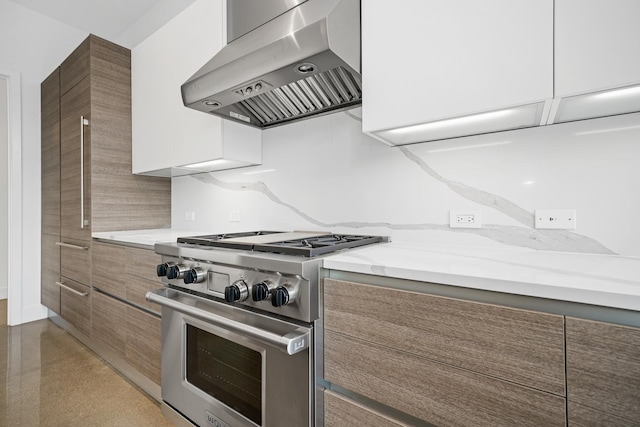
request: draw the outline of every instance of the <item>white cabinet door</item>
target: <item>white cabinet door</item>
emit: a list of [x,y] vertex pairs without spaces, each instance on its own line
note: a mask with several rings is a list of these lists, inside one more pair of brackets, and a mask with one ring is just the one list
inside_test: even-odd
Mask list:
[[555,97],[562,97],[626,86],[640,83],[640,0],[555,0]]
[[[223,47],[223,0],[198,0],[138,45],[132,51],[132,122],[133,129],[132,156],[133,172],[158,175],[174,175],[187,174],[190,170],[181,166],[215,160],[220,164],[230,166],[247,165],[237,160],[251,159],[248,164],[261,162],[261,134],[259,130],[247,127],[235,129],[239,125],[226,123],[220,118],[187,108],[183,105],[180,86],[217,53]],[[232,148],[226,147],[230,134],[243,136],[240,141],[233,141]],[[232,151],[242,158],[228,159],[227,155]]]
[[452,1],[430,0],[405,0],[401,2],[371,0],[362,2],[363,131],[370,132],[463,116],[548,100],[553,97],[553,0],[460,0]]

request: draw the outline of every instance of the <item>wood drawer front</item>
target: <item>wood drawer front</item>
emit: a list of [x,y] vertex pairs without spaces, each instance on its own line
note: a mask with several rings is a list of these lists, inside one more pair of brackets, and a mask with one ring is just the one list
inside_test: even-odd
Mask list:
[[640,423],[640,329],[587,320],[576,319],[567,317],[566,321],[567,347],[567,395],[570,402],[576,403]]
[[41,236],[41,303],[56,313],[60,314],[60,287],[55,283],[60,281],[60,247],[55,243],[59,241],[59,236],[54,236],[43,234]]
[[[60,287],[60,316],[67,321],[88,337],[91,333],[91,296],[92,292],[89,287],[69,279],[63,277],[61,281],[64,285],[74,289],[76,292]],[[87,294],[85,295],[79,295],[78,293]]]
[[343,396],[342,396],[325,389],[324,396],[324,415],[325,427],[369,427],[373,426],[380,427],[402,427],[409,425],[394,420],[355,402]]
[[125,272],[130,275],[153,281],[159,282],[159,279],[156,273],[156,266],[161,263],[161,256],[155,253],[153,250],[127,247],[126,250],[126,259]]
[[163,283],[156,281],[151,281],[141,278],[128,275],[126,277],[126,300],[138,305],[146,308],[160,315],[161,309],[159,305],[150,302],[146,300],[146,293],[164,287]]
[[330,382],[435,425],[444,426],[485,426],[489,427],[506,426],[565,426],[565,398],[436,362],[418,356],[329,331],[325,331],[325,378]]
[[157,384],[160,384],[161,378],[161,322],[159,318],[127,305],[126,310],[126,358],[130,364]]
[[94,292],[92,300],[92,314],[93,318],[92,327],[92,337],[108,345],[121,356],[125,356],[126,328],[126,305],[120,301],[98,292]]
[[581,405],[570,402],[568,404],[568,427],[638,427],[638,422],[621,418],[612,414],[607,413]]
[[398,349],[438,361],[560,395],[565,395],[564,368],[564,318],[559,316],[503,307],[368,285],[324,279],[324,299],[325,329],[331,330]]
[[87,249],[83,250],[70,248],[62,246],[60,250],[61,258],[61,276],[65,277],[85,285],[90,285],[91,281],[91,242],[87,241],[67,239],[63,238],[61,242],[80,247],[86,247]]
[[111,244],[105,244],[97,242],[93,242],[92,249],[92,286],[121,298],[126,298],[126,289],[125,284],[126,278],[125,271],[125,265],[127,261],[125,249],[124,247]]

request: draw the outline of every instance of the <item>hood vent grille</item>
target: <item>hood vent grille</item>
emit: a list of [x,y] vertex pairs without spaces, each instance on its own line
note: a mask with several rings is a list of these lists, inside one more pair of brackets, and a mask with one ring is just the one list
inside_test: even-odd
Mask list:
[[265,93],[251,97],[236,104],[244,107],[243,113],[251,117],[261,123],[262,127],[266,127],[305,116],[315,114],[322,110],[331,111],[360,103],[362,95],[362,85],[360,77],[340,66],[332,69],[277,88]]

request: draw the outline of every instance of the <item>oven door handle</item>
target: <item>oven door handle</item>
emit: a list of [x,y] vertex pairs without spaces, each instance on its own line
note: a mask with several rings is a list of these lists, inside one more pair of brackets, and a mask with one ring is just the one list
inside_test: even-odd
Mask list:
[[[309,347],[310,332],[304,328],[300,327],[293,331],[284,335],[276,333],[225,317],[197,307],[195,305],[201,298],[164,288],[153,291],[147,293],[145,298],[149,301],[210,323],[219,327],[239,333],[257,340],[271,345],[291,355],[301,352]],[[181,301],[171,297],[172,294],[179,297]],[[187,303],[193,301],[193,305]]]

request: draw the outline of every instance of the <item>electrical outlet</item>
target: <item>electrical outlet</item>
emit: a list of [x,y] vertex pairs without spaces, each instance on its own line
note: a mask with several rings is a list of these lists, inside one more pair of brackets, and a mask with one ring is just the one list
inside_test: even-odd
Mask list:
[[240,211],[230,211],[229,214],[229,221],[232,222],[240,222]]
[[184,215],[185,222],[186,221],[194,221],[195,219],[195,212],[193,211],[186,211]]
[[450,224],[449,224],[451,228],[481,228],[482,222],[481,211],[469,210],[451,210],[450,213]]
[[576,210],[535,210],[535,229],[576,229]]

